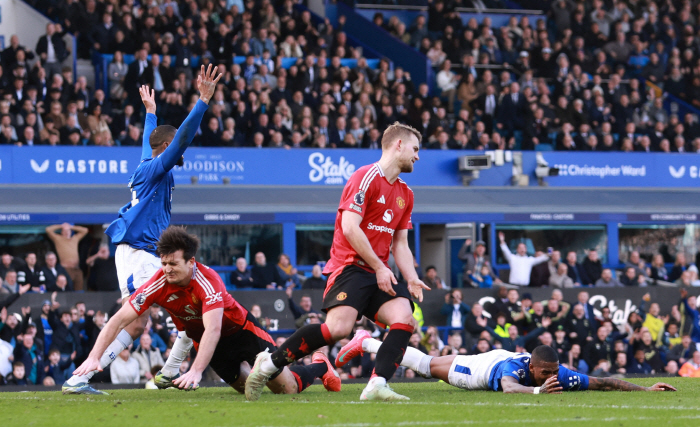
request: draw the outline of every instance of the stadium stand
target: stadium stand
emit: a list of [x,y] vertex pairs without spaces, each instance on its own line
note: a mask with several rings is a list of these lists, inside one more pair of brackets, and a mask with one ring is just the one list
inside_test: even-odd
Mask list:
[[[193,80],[200,65],[214,64],[224,75],[192,145],[225,148],[380,149],[382,130],[397,120],[420,130],[424,149],[561,151],[572,160],[584,152],[697,153],[700,149],[700,82],[698,21],[700,6],[687,2],[560,1],[438,0],[379,1],[366,4],[327,3],[324,18],[294,0],[142,1],[61,0],[29,3],[53,21],[38,41],[13,38],[1,54],[0,144],[22,146],[140,146],[144,117],[137,86],[147,84],[156,90],[159,124],[179,125],[197,100]],[[564,226],[536,219],[525,228],[515,217],[488,217],[469,240],[451,238],[449,272],[415,263],[437,288],[423,306],[422,329],[411,338],[411,345],[431,355],[483,353],[496,347],[528,352],[538,344],[552,345],[569,368],[599,376],[634,373],[674,375],[693,371],[693,348],[700,348],[696,297],[679,299],[676,291],[699,286],[696,216],[674,217],[662,226],[652,217],[584,215]],[[80,242],[77,265],[54,264],[47,252],[61,250],[46,238],[41,230],[22,229],[23,234],[43,237],[8,240],[0,266],[0,383],[60,384],[89,352],[107,313],[113,314],[116,277],[109,248],[101,245],[103,231],[97,220],[87,224],[90,233]],[[220,272],[228,287],[277,338],[284,339],[296,325],[291,313],[280,313],[278,301],[296,309],[294,316],[307,323],[320,321],[310,305],[295,306],[279,290],[255,291],[245,289],[296,287],[298,297],[308,291],[318,308],[322,278],[311,270],[326,257],[335,198],[327,216],[316,222],[314,213],[301,213],[299,223],[323,222],[325,226],[295,227],[273,217],[219,228],[186,219],[203,241],[200,256]],[[166,357],[175,337],[167,312],[151,310],[151,344],[134,343],[134,351]],[[259,251],[272,261],[283,254],[282,238],[302,245],[286,261],[266,267],[280,282],[256,284],[251,266],[234,267],[235,256],[251,262]],[[58,66],[73,48],[60,41],[66,31],[77,36],[75,56],[92,64],[94,76]],[[500,197],[501,212],[513,206],[512,195],[486,190],[458,203],[486,203]],[[353,361],[342,373],[342,377],[369,377],[374,364],[368,355]],[[663,199],[689,212],[693,194],[689,192]],[[508,285],[510,269],[518,266],[522,284],[527,290]],[[357,325],[380,337],[383,331],[366,320]],[[636,205],[616,192],[617,210]],[[76,273],[90,293],[73,293]],[[435,211],[423,210],[426,236]],[[556,197],[571,206],[580,193]],[[245,194],[257,203],[274,196]],[[498,247],[496,223],[508,252]],[[140,365],[142,383],[149,379],[149,370]],[[10,357],[24,365],[24,374],[10,363]],[[516,257],[521,246],[527,271]],[[346,341],[341,341],[329,351],[331,358]],[[301,199],[300,194],[289,190],[289,199]],[[429,190],[443,199],[451,194]],[[63,309],[70,320],[59,322]],[[28,306],[14,304],[21,296]]]

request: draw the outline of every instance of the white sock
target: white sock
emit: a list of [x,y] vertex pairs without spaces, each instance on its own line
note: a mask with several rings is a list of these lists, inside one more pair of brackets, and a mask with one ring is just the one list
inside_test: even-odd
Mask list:
[[386,379],[380,376],[374,376],[376,377],[371,378],[369,382],[367,387],[372,388],[378,386],[385,385],[387,381],[386,380]]
[[426,355],[420,351],[415,348],[411,347],[407,347],[405,353],[401,362],[401,366],[403,366],[418,372],[420,368],[420,363],[422,358]]
[[192,339],[189,338],[184,331],[178,331],[178,337],[173,346],[166,362],[161,371],[165,376],[172,377],[176,375],[179,371],[182,363],[187,357],[192,347],[193,343]]
[[362,349],[364,352],[368,352],[372,354],[376,354],[382,344],[382,342],[378,340],[371,338],[367,338],[362,341]]
[[[133,343],[133,339],[125,330],[121,330],[116,338],[107,348],[100,359],[100,365],[103,370],[114,361],[119,353]],[[86,383],[99,371],[94,371],[85,375],[79,376],[73,375],[67,382],[68,385],[75,385],[82,382]]]
[[273,361],[272,361],[271,357],[268,357],[262,361],[260,367],[261,371],[267,375],[271,375],[278,371],[280,368],[274,365]]

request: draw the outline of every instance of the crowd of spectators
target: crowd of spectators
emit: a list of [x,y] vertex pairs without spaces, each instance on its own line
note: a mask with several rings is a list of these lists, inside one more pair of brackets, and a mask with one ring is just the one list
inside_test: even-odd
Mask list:
[[531,239],[517,238],[507,242],[504,233],[498,232],[499,250],[508,265],[507,279],[502,280],[486,255],[486,242],[478,241],[472,246],[472,239],[466,239],[458,254],[458,258],[463,261],[462,283],[455,283],[452,287],[461,287],[490,288],[503,282],[516,286],[529,287],[546,287],[559,288],[592,287],[653,286],[658,285],[684,287],[693,287],[700,286],[698,267],[693,263],[689,263],[684,252],[674,250],[674,257],[667,260],[662,253],[650,253],[645,260],[636,249],[627,254],[627,260],[617,268],[604,266],[596,247],[585,250],[585,257],[581,261],[577,252],[573,250],[567,251],[564,258],[561,251],[551,246],[544,251],[527,247],[532,244]]
[[[439,97],[431,94],[428,84],[413,84],[410,74],[383,58],[376,69],[368,67],[362,48],[351,45],[343,29],[344,16],[334,27],[328,19],[317,23],[309,11],[288,0],[276,4],[269,1],[163,1],[147,7],[133,1],[62,1],[44,10],[57,24],[50,24],[34,50],[21,46],[15,35],[3,53],[0,86],[5,96],[0,105],[2,128],[0,144],[138,145],[141,137],[142,112],[137,87],[146,83],[157,90],[159,123],[178,125],[194,103],[193,68],[200,63],[217,65],[224,75],[194,144],[208,146],[378,148],[382,129],[397,120],[420,129],[426,149],[534,149],[539,145],[567,151],[650,151],[695,152],[700,148],[700,126],[694,114],[672,115],[663,107],[662,90],[700,106],[700,70],[696,65],[699,46],[694,25],[696,12],[689,1],[677,5],[664,1],[628,5],[623,1],[545,2],[547,15],[513,18],[504,27],[495,27],[487,15],[480,23],[473,17],[464,26],[453,1],[431,0],[427,18],[420,16],[412,23],[376,16],[373,22],[424,53],[436,68]],[[69,30],[78,36],[78,57],[115,56],[106,71],[110,88],[93,90],[82,75],[74,83],[71,69],[59,69],[67,50],[59,36]],[[297,59],[289,68],[282,67],[282,58]],[[131,64],[124,63],[124,54],[136,57]],[[341,59],[355,59],[351,66],[343,66]],[[232,65],[234,57],[246,60]]]
[[418,16],[414,22],[403,22],[395,15],[386,21],[381,13],[376,14],[373,22],[427,56],[437,73],[436,81],[449,110],[456,104],[465,110],[451,127],[442,127],[444,146],[458,148],[465,135],[471,148],[517,147],[530,150],[543,143],[563,151],[633,151],[696,152],[700,147],[700,129],[696,116],[689,114],[679,117],[664,109],[662,91],[680,98],[696,107],[700,106],[700,69],[697,65],[700,44],[697,24],[698,8],[691,2],[652,1],[636,2],[594,0],[590,2],[567,0],[532,2],[530,6],[547,14],[511,17],[506,25],[497,28],[488,15],[479,22],[474,16],[464,24],[455,8],[463,2],[448,0],[429,0],[428,16]]

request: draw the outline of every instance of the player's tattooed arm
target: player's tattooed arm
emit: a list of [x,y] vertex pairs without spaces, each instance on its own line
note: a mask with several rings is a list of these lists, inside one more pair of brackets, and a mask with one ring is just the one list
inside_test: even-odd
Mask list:
[[588,390],[609,391],[615,390],[618,391],[677,391],[674,387],[664,383],[657,383],[650,387],[644,387],[623,380],[612,378],[605,378],[589,377],[589,383]]
[[563,390],[555,376],[548,378],[542,386],[536,387],[525,386],[519,383],[514,377],[504,376],[501,380],[501,386],[504,393],[514,393],[535,394],[537,388],[537,393],[544,394],[560,394]]

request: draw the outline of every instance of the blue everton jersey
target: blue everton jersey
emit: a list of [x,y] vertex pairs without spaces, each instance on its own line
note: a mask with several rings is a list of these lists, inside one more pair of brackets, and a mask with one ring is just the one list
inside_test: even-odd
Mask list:
[[[531,357],[529,353],[520,353],[511,357],[496,364],[490,374],[489,381],[489,389],[496,391],[502,391],[501,380],[504,376],[509,376],[515,378],[521,385],[534,387],[530,377],[529,365]],[[558,382],[564,391],[583,391],[588,389],[589,379],[587,375],[581,374],[568,369],[560,364],[558,375]]]
[[171,206],[174,181],[172,170],[192,141],[201,122],[202,117],[208,108],[207,104],[199,100],[179,129],[169,146],[157,158],[152,158],[152,152],[149,141],[150,135],[157,125],[157,117],[152,114],[147,114],[143,140],[141,162],[131,177],[129,183],[131,201],[120,209],[116,220],[112,222],[105,232],[115,245],[124,243],[136,249],[140,249],[155,254],[156,244],[162,232],[169,226],[171,215]]

